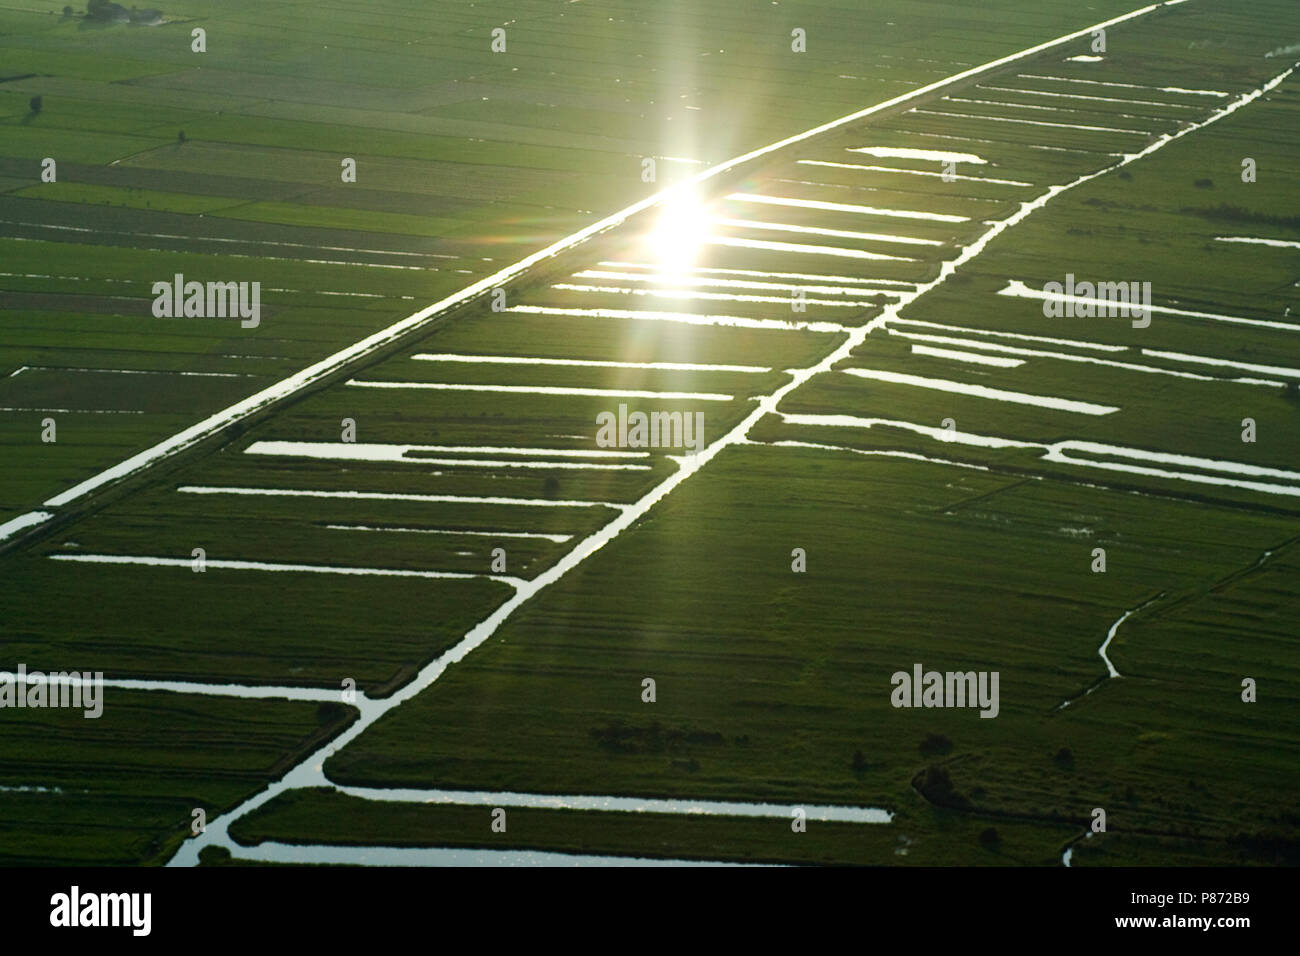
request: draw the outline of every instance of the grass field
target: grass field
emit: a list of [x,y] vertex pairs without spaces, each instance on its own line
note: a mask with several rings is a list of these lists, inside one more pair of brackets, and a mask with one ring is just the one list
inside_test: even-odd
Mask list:
[[196,808],[213,818],[245,799],[350,722],[355,713],[339,704],[314,704],[280,701],[233,701],[165,693],[113,690],[100,718],[87,721],[78,711],[5,711],[3,743],[0,753],[1,860],[4,865],[134,865],[163,863],[190,832]]

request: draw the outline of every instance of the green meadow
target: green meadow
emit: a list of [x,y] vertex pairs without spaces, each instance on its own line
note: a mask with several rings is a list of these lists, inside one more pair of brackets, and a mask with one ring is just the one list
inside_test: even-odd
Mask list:
[[[1300,713],[1297,620],[1300,335],[1294,249],[1222,239],[1300,240],[1291,164],[1299,87],[1294,77],[1221,119],[1164,143],[1285,70],[1300,16],[1287,0],[1193,0],[1109,29],[1104,59],[1085,62],[1086,37],[747,163],[700,190],[709,243],[654,242],[652,209],[460,306],[154,466],[55,511],[53,521],[0,549],[0,626],[8,667],[101,670],[110,679],[304,688],[329,696],[352,681],[374,702],[390,698],[423,671],[436,675],[323,762],[332,785],[883,808],[889,824],[816,823],[794,833],[787,818],[511,807],[507,832],[492,831],[488,806],[367,800],[330,787],[291,789],[231,823],[231,845],[204,848],[203,862],[261,844],[519,849],[708,861],[949,866],[1079,866],[1295,864]],[[1125,2],[804,2],[773,4],[519,1],[299,5],[185,0],[151,28],[10,8],[0,17],[0,522],[695,171],[1135,7]],[[356,717],[344,704],[108,688],[102,721],[66,711],[1,711],[0,862],[162,863],[183,847],[195,806],[216,818],[279,778]],[[618,406],[701,419],[705,442],[733,438],[699,469],[677,448],[606,451],[596,424]],[[261,282],[262,321],[153,317],[153,286],[186,279]],[[1033,293],[1066,279],[1150,282],[1152,319],[1047,316]],[[999,674],[998,710],[897,706],[894,674],[923,670]],[[548,580],[463,658],[463,640],[540,576]],[[971,246],[1036,199],[1088,175],[963,260]],[[676,252],[698,271],[676,286],[651,273]],[[613,538],[592,538],[660,492]],[[820,285],[803,311],[790,302],[797,283]],[[954,178],[927,152],[959,153]],[[832,368],[803,376],[856,335]],[[1108,830],[1084,838],[1098,808]]]
[[[1184,523],[1186,505],[942,466],[825,452],[755,447],[727,452],[644,521],[521,611],[487,644],[425,694],[388,716],[326,765],[330,779],[348,785],[493,789],[548,793],[606,793],[886,807],[909,815],[895,830],[935,837],[936,820],[918,809],[912,782],[931,765],[948,771],[961,817],[1075,826],[1081,833],[1094,807],[1108,808],[1111,829],[1201,839],[1216,862],[1235,862],[1223,829],[1268,830],[1293,787],[1299,671],[1278,665],[1298,596],[1287,570],[1296,537],[1295,521],[1204,507],[1195,534]],[[1001,711],[992,721],[971,710],[899,709],[891,704],[891,675],[916,663],[942,670],[982,670],[1001,669]],[[1060,711],[1106,675],[1097,650],[1117,617],[1160,595],[1160,601],[1125,625],[1111,651],[1122,676]],[[1255,671],[1268,675],[1272,700],[1253,709],[1241,705],[1240,680]],[[1259,621],[1224,644],[1225,595]],[[981,845],[976,840],[951,848],[951,862],[979,862]],[[1108,549],[1107,573],[1090,571],[1095,546]],[[1245,574],[1268,548],[1278,554],[1259,576]],[[791,574],[791,550],[807,551],[807,573]],[[657,702],[641,701],[643,678],[656,679]],[[923,752],[931,734],[950,742],[942,754]]]
[[[0,243],[6,265],[0,286],[6,328],[46,328],[50,312],[117,316],[104,326],[110,337],[141,325],[164,346],[149,367],[183,370],[205,362],[239,374],[252,354],[276,362],[273,372],[288,374],[700,167],[756,147],[1076,25],[1070,11],[1011,2],[976,8],[949,2],[922,18],[899,0],[865,11],[846,4],[804,4],[743,12],[726,3],[479,3],[471,11],[452,3],[317,4],[308,15],[289,4],[187,0],[156,26],[105,24],[37,9],[0,10]],[[263,282],[266,323],[254,331],[214,320],[165,323],[150,316],[148,288],[178,271],[192,278]],[[0,485],[0,513],[13,518],[45,498],[23,475],[65,487],[94,473],[104,461],[73,453],[52,464],[27,413],[6,411],[4,454],[13,465]],[[104,422],[96,441],[109,456],[126,457],[175,431],[175,422],[139,407],[139,423]],[[78,341],[42,343],[44,364],[98,366]],[[794,25],[810,32],[817,55],[791,62],[789,36]],[[196,420],[229,404],[228,394],[216,390],[189,405]],[[0,358],[16,370],[36,343],[28,333]],[[490,30],[508,24],[506,53],[492,52]],[[645,157],[660,157],[656,183],[641,180]],[[357,160],[357,182],[342,182],[342,159]],[[205,53],[192,52],[191,30],[206,30]],[[57,182],[41,180],[44,158],[57,163]],[[1125,10],[1120,0],[1107,0],[1096,15]],[[3,407],[37,407],[21,394]]]

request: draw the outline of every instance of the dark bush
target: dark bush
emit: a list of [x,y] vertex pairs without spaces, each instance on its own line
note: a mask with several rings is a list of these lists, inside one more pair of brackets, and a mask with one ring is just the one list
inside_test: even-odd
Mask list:
[[590,733],[596,745],[607,752],[624,754],[645,753],[685,753],[702,746],[713,747],[725,744],[725,738],[721,733],[687,729],[667,728],[657,721],[641,727],[629,725],[620,720],[615,720],[603,727],[591,728]]
[[970,805],[969,800],[954,787],[946,768],[931,765],[913,782],[917,789],[926,799],[935,805],[957,809],[967,809]]
[[1186,213],[1197,215],[1213,220],[1238,223],[1263,224],[1295,229],[1300,229],[1300,215],[1275,215],[1267,213],[1258,213],[1240,206],[1220,202],[1218,206],[1205,208],[1183,207],[1180,211]]

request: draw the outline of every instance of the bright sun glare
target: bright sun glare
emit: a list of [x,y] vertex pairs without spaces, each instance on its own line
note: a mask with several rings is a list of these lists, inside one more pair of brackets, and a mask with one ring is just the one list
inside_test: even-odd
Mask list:
[[679,276],[687,273],[694,264],[709,231],[710,219],[698,197],[692,191],[679,191],[664,201],[655,225],[646,238],[654,261],[664,276]]

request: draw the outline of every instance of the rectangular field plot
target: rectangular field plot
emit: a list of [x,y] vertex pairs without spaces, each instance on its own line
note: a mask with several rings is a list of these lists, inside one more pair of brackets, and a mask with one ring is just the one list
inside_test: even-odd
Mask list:
[[170,566],[86,563],[35,556],[12,562],[2,584],[10,654],[29,662],[75,658],[79,667],[103,670],[106,677],[249,683],[338,688],[346,677],[354,679],[359,689],[378,694],[437,654],[510,593],[507,585],[487,580],[365,576],[292,570],[230,569],[217,566],[195,574],[191,552],[148,556],[180,559]]
[[[356,711],[343,705],[277,700],[240,700],[104,687],[100,717],[86,720],[81,710],[1,710],[0,717],[0,859],[6,865],[152,865],[166,860],[183,838],[190,837],[194,808],[203,808],[209,821],[247,797],[351,722]],[[91,666],[76,652],[58,659],[78,670]]]
[[[1005,840],[996,852],[978,848],[978,832],[985,824],[917,806],[885,826],[832,823],[816,823],[794,840],[786,819],[751,820],[729,817],[554,810],[522,808],[508,810],[512,848],[547,852],[657,859],[815,864],[943,865],[954,847],[969,855],[968,863],[988,865],[1050,865],[1057,862],[1062,845],[1076,834],[1068,824],[998,823]],[[310,844],[345,839],[351,845],[382,847],[498,848],[484,821],[491,821],[486,807],[440,806],[365,800],[324,789],[297,791],[274,799],[232,827],[232,834],[247,850],[237,846],[236,857],[255,858],[260,841]],[[334,828],[339,820],[348,820],[347,834]]]

